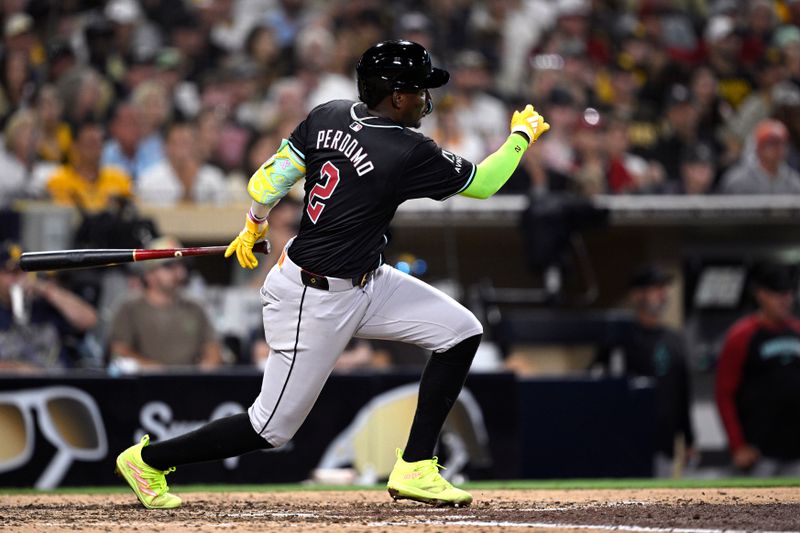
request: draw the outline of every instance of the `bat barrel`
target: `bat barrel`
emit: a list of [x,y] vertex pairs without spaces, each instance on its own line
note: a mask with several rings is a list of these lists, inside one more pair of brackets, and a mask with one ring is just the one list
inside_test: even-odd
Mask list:
[[90,250],[65,250],[42,252],[27,252],[22,254],[20,258],[20,268],[25,271],[32,271],[53,270],[86,268],[100,266],[105,266],[133,261],[134,249],[92,249]]

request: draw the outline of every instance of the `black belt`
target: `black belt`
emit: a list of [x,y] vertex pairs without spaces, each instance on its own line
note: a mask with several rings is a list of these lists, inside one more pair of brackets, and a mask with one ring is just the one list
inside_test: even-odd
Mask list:
[[[327,277],[312,273],[304,269],[301,269],[301,279],[303,284],[309,287],[327,291],[329,290],[330,283]],[[363,288],[370,280],[375,270],[370,270],[366,272],[350,279],[353,286]]]

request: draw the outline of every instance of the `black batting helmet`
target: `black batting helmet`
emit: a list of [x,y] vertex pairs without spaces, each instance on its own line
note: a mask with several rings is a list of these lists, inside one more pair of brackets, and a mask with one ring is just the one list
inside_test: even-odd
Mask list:
[[382,41],[368,49],[361,57],[356,68],[359,94],[360,99],[370,107],[377,105],[384,97],[395,91],[414,91],[426,88],[435,88],[446,84],[449,79],[449,73],[445,70],[432,67],[430,56],[426,49],[418,43],[402,40]]

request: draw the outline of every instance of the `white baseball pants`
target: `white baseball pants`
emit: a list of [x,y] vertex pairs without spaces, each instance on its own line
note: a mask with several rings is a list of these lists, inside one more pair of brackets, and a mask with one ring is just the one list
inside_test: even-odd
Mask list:
[[283,259],[270,270],[261,290],[264,325],[270,352],[265,369],[260,393],[248,411],[253,428],[274,447],[279,447],[290,440],[310,412],[337,360],[351,338],[394,340],[414,344],[434,352],[446,351],[465,339],[482,333],[482,326],[472,313],[449,296],[419,280],[386,265],[379,267],[364,288],[353,286],[350,280],[330,278],[330,291],[322,290],[302,284],[301,269],[290,260],[284,250]]

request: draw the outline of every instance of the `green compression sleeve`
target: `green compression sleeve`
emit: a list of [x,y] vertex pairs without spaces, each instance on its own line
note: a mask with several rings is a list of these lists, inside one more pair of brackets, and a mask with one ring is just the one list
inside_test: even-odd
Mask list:
[[512,133],[498,150],[485,158],[477,167],[476,174],[471,184],[459,194],[471,198],[486,199],[495,194],[506,182],[517,167],[528,146],[527,140],[520,135]]

